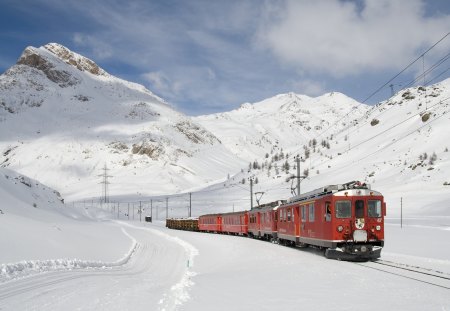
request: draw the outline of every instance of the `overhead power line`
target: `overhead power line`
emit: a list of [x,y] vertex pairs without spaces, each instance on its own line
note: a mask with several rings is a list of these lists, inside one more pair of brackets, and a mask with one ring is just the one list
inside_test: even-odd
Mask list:
[[450,35],[449,31],[447,34],[440,39],[424,52],[409,64],[393,77],[380,87],[377,89],[372,93],[365,99],[364,99],[362,103],[365,103],[376,94],[404,72],[431,50],[441,42],[448,36]]

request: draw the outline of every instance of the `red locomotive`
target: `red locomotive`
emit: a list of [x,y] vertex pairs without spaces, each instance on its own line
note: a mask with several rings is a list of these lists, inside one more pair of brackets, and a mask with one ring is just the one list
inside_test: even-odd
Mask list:
[[384,244],[384,217],[386,213],[386,205],[381,193],[371,190],[369,186],[364,183],[354,181],[345,184],[331,185],[294,197],[287,201],[278,201],[257,207],[249,211],[231,213],[215,214],[200,216],[198,222],[198,231],[242,235],[276,241],[280,244],[302,247],[313,246],[325,249],[325,256],[328,258],[348,260],[366,260],[379,258]]
[[278,208],[278,239],[280,244],[288,244],[300,246],[314,245],[326,249],[325,256],[329,258],[351,260],[379,258],[384,244],[384,217],[386,213],[386,206],[381,193],[371,190],[367,184],[353,181],[345,184],[326,186],[290,199],[288,203]]

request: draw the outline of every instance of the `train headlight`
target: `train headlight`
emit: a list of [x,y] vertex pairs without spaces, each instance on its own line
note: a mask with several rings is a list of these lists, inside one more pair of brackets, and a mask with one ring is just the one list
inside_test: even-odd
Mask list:
[[337,227],[337,231],[340,232],[344,231],[343,230],[343,226],[341,225],[340,225]]
[[381,226],[379,225],[377,225],[376,228],[377,231],[380,231],[381,230]]
[[361,246],[361,252],[366,252],[367,251],[367,247],[365,246]]

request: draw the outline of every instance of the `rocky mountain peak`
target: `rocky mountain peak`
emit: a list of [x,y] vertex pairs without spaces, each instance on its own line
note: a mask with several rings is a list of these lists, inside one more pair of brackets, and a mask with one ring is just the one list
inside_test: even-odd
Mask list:
[[22,54],[17,62],[17,65],[25,65],[36,69],[42,71],[46,75],[48,79],[62,87],[66,87],[72,85],[77,84],[78,80],[69,73],[68,71],[57,68],[54,63],[50,60],[41,52],[37,49],[33,47],[27,47]]
[[71,65],[79,69],[77,70],[91,72],[89,73],[96,75],[108,76],[108,74],[93,61],[70,50],[64,46],[60,44],[56,43],[49,43],[42,47],[49,51],[55,55],[60,59],[66,63]]

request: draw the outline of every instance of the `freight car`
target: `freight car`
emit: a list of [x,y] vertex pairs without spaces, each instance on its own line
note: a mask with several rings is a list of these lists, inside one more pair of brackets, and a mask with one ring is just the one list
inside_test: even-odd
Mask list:
[[184,230],[189,231],[199,231],[198,220],[198,218],[180,218],[172,219],[174,218],[170,219],[166,219],[166,227],[170,229]]

